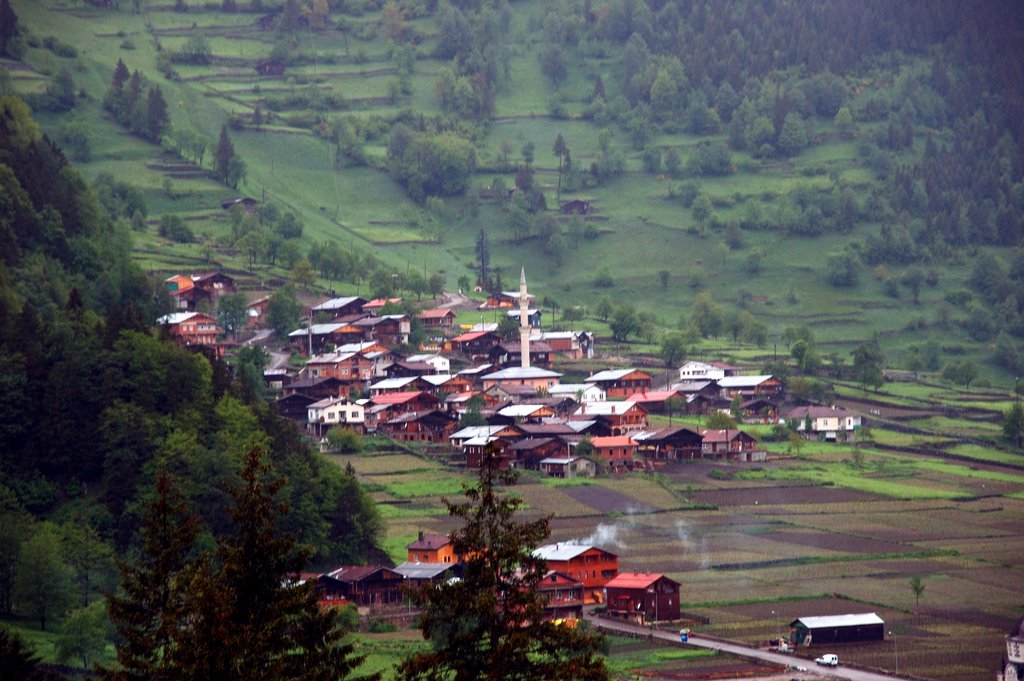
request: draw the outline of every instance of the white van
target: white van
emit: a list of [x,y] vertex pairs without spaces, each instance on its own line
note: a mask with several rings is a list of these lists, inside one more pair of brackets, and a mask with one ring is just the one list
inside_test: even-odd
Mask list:
[[815,659],[815,662],[819,665],[836,667],[839,663],[838,656],[835,654],[825,654]]

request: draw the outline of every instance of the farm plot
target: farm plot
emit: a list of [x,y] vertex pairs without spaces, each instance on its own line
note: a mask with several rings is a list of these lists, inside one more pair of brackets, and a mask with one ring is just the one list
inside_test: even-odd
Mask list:
[[737,489],[702,490],[695,493],[694,499],[701,503],[711,504],[721,507],[754,505],[767,506],[779,504],[790,505],[809,504],[813,505],[857,502],[880,499],[878,495],[850,489],[804,484],[806,485],[761,486]]

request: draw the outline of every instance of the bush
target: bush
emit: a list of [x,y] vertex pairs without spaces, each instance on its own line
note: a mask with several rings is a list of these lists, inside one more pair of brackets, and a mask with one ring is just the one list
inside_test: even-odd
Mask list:
[[178,215],[165,215],[160,218],[158,229],[158,234],[163,237],[179,243],[191,243],[194,239],[194,235],[192,231]]

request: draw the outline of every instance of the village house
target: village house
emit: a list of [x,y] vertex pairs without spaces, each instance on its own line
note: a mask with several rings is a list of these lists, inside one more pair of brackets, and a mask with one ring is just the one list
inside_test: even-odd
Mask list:
[[482,377],[498,369],[489,363],[484,363],[465,368],[457,372],[458,375],[469,378],[473,385],[482,385]]
[[589,440],[594,448],[594,456],[604,470],[615,473],[633,469],[633,456],[638,444],[633,439],[626,435],[616,435],[603,437],[594,437]]
[[246,326],[250,329],[260,329],[266,326],[265,322],[268,308],[271,296],[264,296],[254,300],[248,304],[246,312]]
[[674,415],[685,411],[686,399],[681,392],[673,388],[667,390],[638,392],[629,397],[629,401],[640,405],[649,413],[665,414]]
[[784,391],[784,385],[782,381],[770,375],[761,375],[757,376],[728,376],[717,380],[723,398],[732,399],[739,395],[742,399],[748,399],[760,396],[770,397],[775,396],[781,396]]
[[167,332],[180,346],[200,346],[218,349],[218,354],[221,354],[218,348],[217,339],[219,332],[215,318],[200,312],[179,312],[166,315],[156,320],[157,325],[165,328]]
[[698,432],[686,427],[670,427],[655,430],[634,432],[630,435],[637,444],[636,453],[646,459],[655,461],[672,460],[688,460],[697,458],[702,455],[703,436]]
[[451,364],[450,359],[440,354],[428,353],[420,353],[406,357],[405,360],[411,362],[428,364],[434,368],[433,374],[449,374],[451,371]]
[[321,314],[328,314],[335,318],[356,315],[362,313],[362,307],[367,302],[364,298],[357,296],[332,298],[317,305],[312,307],[310,312],[314,316]]
[[604,587],[607,612],[611,616],[624,618],[639,623],[672,621],[680,619],[680,584],[662,574],[654,573],[620,573],[609,581]]
[[439,407],[439,400],[431,394],[421,391],[403,391],[373,396],[369,401],[366,411],[366,427],[368,431],[375,431],[380,424],[393,419],[401,414],[431,410]]
[[[333,322],[329,323],[317,323],[307,327],[294,330],[288,334],[290,345],[300,351],[311,354],[324,352],[330,346],[336,346],[346,341],[354,328],[344,323]],[[355,329],[355,332],[361,336],[361,331]]]
[[700,429],[700,433],[702,437],[702,458],[724,458],[742,461],[761,461],[766,460],[766,451],[757,449],[757,440],[743,431],[736,429],[722,429],[716,430]]
[[176,275],[165,280],[165,284],[174,301],[175,309],[186,311],[195,311],[198,306],[205,305],[205,309],[212,307],[215,300],[222,296],[236,293],[236,286],[233,278],[221,272],[209,272],[190,276]]
[[[480,309],[491,309],[514,308],[518,309],[520,306],[521,291],[504,291],[497,294],[491,294],[485,303],[480,306]],[[535,295],[527,293],[526,295],[528,308],[534,302]]]
[[568,447],[566,443],[556,437],[543,437],[521,439],[511,444],[509,448],[510,454],[513,458],[517,467],[529,470],[540,470],[540,461],[557,456],[566,456],[568,452]]
[[462,450],[465,454],[466,460],[466,467],[471,470],[480,468],[486,454],[490,453],[495,458],[498,470],[504,470],[514,466],[515,462],[510,449],[511,444],[519,439],[519,434],[513,434],[509,436],[482,436],[466,440],[462,445]]
[[497,416],[501,418],[494,421],[494,423],[500,423],[502,422],[511,424],[530,423],[540,423],[542,419],[553,417],[555,413],[548,407],[543,405],[529,404],[515,404],[498,409]]
[[440,585],[453,579],[460,579],[463,573],[462,565],[458,563],[440,563],[404,562],[393,569],[404,576],[407,588],[417,591],[428,585]]
[[396,359],[383,371],[388,378],[394,378],[424,376],[437,373],[434,365],[423,362],[417,362],[406,359]]
[[273,404],[277,414],[281,417],[304,424],[308,423],[308,409],[309,405],[317,401],[318,398],[299,393],[293,393],[288,395],[283,395],[274,400]]
[[739,368],[720,362],[712,362],[706,363],[698,361],[690,361],[679,367],[679,375],[680,381],[713,381],[730,376],[735,376],[739,374]]
[[580,403],[586,403],[603,402],[607,400],[607,396],[604,390],[598,385],[585,383],[571,384],[562,383],[556,386],[552,386],[547,393],[552,396],[568,396]]
[[618,573],[618,555],[592,545],[579,543],[557,543],[538,547],[532,555],[545,561],[549,570],[556,570],[580,581],[583,585],[585,598],[591,602],[602,602],[604,588]]
[[569,359],[580,359],[593,357],[594,347],[594,337],[593,333],[582,331],[550,331],[531,336],[531,343],[535,340],[546,343],[552,351]]
[[805,438],[814,438],[829,442],[854,442],[857,432],[862,428],[862,419],[860,415],[834,406],[804,406],[795,408],[789,411],[786,417],[787,422],[795,423],[797,432],[801,433]]
[[[503,342],[490,349],[488,353],[488,359],[493,365],[501,367],[520,366],[521,356],[521,342]],[[531,367],[550,368],[553,360],[553,351],[545,342],[531,342],[528,347]]]
[[557,385],[562,374],[537,367],[510,367],[486,375],[482,377],[484,389],[499,385],[515,385],[530,386],[539,391],[547,391],[552,385]]
[[349,383],[361,383],[371,380],[372,363],[358,353],[335,353],[318,354],[309,358],[298,376],[311,378],[322,377],[334,377]]
[[592,477],[596,476],[596,464],[591,460],[585,457],[575,456],[555,456],[543,459],[538,464],[538,468],[550,477],[563,478]]
[[456,314],[451,308],[439,308],[437,309],[430,309],[421,311],[418,315],[425,330],[440,330],[453,328],[455,324]]
[[417,539],[407,545],[407,561],[413,563],[452,564],[459,562],[458,557],[455,553],[449,535],[419,531]]
[[450,434],[456,430],[458,421],[457,417],[439,409],[403,413],[378,424],[377,431],[394,440],[405,442],[445,442]]
[[339,426],[361,431],[365,421],[365,410],[363,406],[350,401],[344,397],[329,397],[309,404],[307,408],[307,421],[309,430],[318,437],[322,436],[333,427]]
[[288,397],[299,394],[317,399],[333,396],[343,396],[349,394],[349,383],[334,377],[316,377],[312,378],[296,378],[283,387],[283,396]]
[[404,377],[387,378],[369,385],[369,393],[371,397],[392,393],[398,393],[419,390],[418,383],[418,376],[408,376]]
[[236,198],[225,200],[220,203],[223,210],[228,211],[236,205],[241,207],[246,214],[255,214],[257,208],[260,204],[260,201],[250,197],[236,197]]
[[647,411],[642,407],[632,402],[607,402],[583,403],[573,414],[573,418],[592,419],[601,420],[607,424],[612,435],[625,435],[635,431],[648,429]]
[[407,315],[399,314],[366,317],[352,323],[355,327],[363,330],[363,338],[367,340],[373,340],[386,347],[408,344],[411,327],[411,320]]
[[633,368],[628,369],[608,370],[598,372],[585,379],[584,383],[594,384],[602,388],[610,398],[628,398],[635,393],[651,391],[652,375]]
[[545,574],[544,578],[538,583],[537,588],[544,602],[544,608],[543,619],[548,621],[578,620],[583,618],[584,594],[584,587],[581,582],[564,573],[552,570]]
[[[527,325],[538,330],[541,326],[542,320],[542,313],[539,309],[527,308]],[[521,321],[522,313],[519,309],[513,309],[506,312],[507,316],[513,319],[518,325]]]
[[460,394],[472,390],[473,384],[467,377],[458,375],[444,374],[436,374],[432,375],[426,375],[419,377],[421,389],[431,391],[438,395]]
[[378,298],[370,300],[363,304],[361,311],[368,314],[377,315],[386,305],[396,305],[402,302],[404,298],[398,297],[394,297],[390,298]]
[[536,401],[540,393],[537,388],[532,385],[498,384],[486,389],[483,394],[493,399],[496,403],[501,404],[507,403],[516,404],[527,403]]
[[452,338],[448,345],[453,350],[464,354],[472,358],[486,360],[491,349],[502,342],[502,337],[494,331],[470,331]]
[[400,604],[404,602],[403,584],[405,579],[401,574],[390,568],[378,566],[344,566],[327,573],[327,577],[336,581],[339,585],[339,595],[359,607],[370,608],[388,605]]

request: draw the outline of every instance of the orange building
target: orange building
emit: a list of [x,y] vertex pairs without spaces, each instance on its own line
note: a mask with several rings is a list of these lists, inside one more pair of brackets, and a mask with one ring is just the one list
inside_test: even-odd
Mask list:
[[562,573],[581,582],[584,588],[585,599],[595,602],[601,602],[604,586],[618,574],[618,559],[617,555],[591,545],[584,544],[559,543],[536,548],[533,555],[546,561],[548,569]]
[[633,462],[633,457],[637,447],[637,443],[627,435],[618,435],[616,436],[596,437],[590,438],[595,451],[595,457],[602,466],[612,471],[621,471],[627,468],[632,468]]
[[459,562],[452,545],[448,534],[426,534],[420,530],[417,540],[407,545],[407,560],[411,563],[436,563],[453,564]]
[[180,345],[189,346],[195,345],[217,347],[217,336],[219,331],[215,319],[205,314],[196,312],[180,312],[167,315],[156,320],[158,325],[167,327],[168,331],[177,341]]

